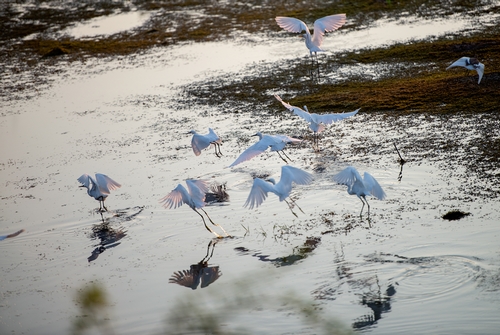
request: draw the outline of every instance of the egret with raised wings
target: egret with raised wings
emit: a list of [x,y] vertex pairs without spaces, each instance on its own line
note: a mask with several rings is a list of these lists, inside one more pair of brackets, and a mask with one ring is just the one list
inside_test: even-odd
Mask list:
[[[293,215],[297,216],[293,211],[290,203],[285,199],[289,197],[292,190],[292,183],[303,185],[309,184],[312,182],[313,178],[311,174],[298,168],[286,165],[281,167],[281,175],[280,180],[278,183],[272,178],[265,180],[259,178],[255,178],[249,195],[244,205],[250,209],[257,208],[267,198],[269,191],[275,194],[279,197],[279,201],[285,201],[291,210]],[[303,212],[301,208],[297,206],[297,207]]]
[[283,101],[280,96],[274,95],[277,100],[282,103],[285,108],[302,118],[309,123],[309,128],[313,131],[314,135],[314,142],[317,144],[319,136],[318,134],[324,130],[326,125],[351,117],[357,114],[360,109],[347,113],[339,113],[323,114],[309,113],[307,108],[308,107],[304,106],[304,110],[298,107],[290,105],[290,104]]
[[478,78],[478,84],[479,84],[484,74],[484,70],[485,68],[484,64],[479,62],[477,58],[465,57],[463,57],[453,63],[445,69],[447,70],[453,67],[463,67],[469,70],[473,70],[477,71],[479,77]]
[[363,204],[360,214],[361,217],[365,204],[365,201],[368,208],[368,217],[370,213],[370,206],[366,198],[368,196],[372,196],[380,200],[385,199],[386,195],[382,188],[377,181],[372,175],[367,172],[364,173],[363,179],[355,167],[349,166],[334,176],[334,180],[338,183],[342,184],[347,185],[347,192],[351,195],[356,195],[360,199]]
[[193,134],[191,145],[194,152],[196,156],[200,155],[202,150],[206,148],[212,144],[215,149],[215,154],[218,158],[222,156],[220,149],[220,145],[222,145],[222,142],[220,138],[214,131],[212,128],[208,128],[210,133],[203,135],[198,133],[194,130],[191,130],[187,133]]
[[95,174],[95,179],[88,174],[84,174],[77,179],[82,185],[79,187],[86,187],[88,195],[99,201],[100,206],[99,210],[102,211],[103,209],[107,211],[107,209],[104,204],[105,199],[107,198],[111,190],[115,190],[121,187],[121,185],[106,175],[98,173]]
[[251,159],[260,154],[264,152],[269,148],[271,152],[275,151],[284,162],[287,163],[289,162],[279,153],[281,152],[287,158],[291,161],[284,151],[285,146],[290,143],[295,144],[302,142],[302,140],[298,139],[285,135],[272,135],[262,134],[261,132],[257,132],[257,133],[251,136],[258,136],[260,140],[245,150],[229,167],[233,167],[241,163]]
[[314,23],[313,35],[312,36],[306,24],[302,21],[298,19],[290,17],[283,17],[279,16],[275,18],[278,25],[285,30],[292,33],[302,33],[302,37],[305,39],[305,43],[310,52],[311,58],[313,54],[317,56],[317,52],[326,52],[321,47],[325,33],[335,31],[345,24],[346,20],[346,14],[336,14],[317,19]]
[[222,239],[222,236],[215,232],[207,225],[203,216],[198,210],[199,209],[204,213],[212,224],[219,227],[227,236],[229,236],[223,228],[218,224],[214,223],[203,208],[205,205],[205,195],[208,191],[208,182],[201,180],[192,180],[188,179],[186,182],[188,189],[180,184],[166,196],[159,200],[162,205],[167,209],[176,208],[186,204],[198,214],[199,214],[202,219],[206,229],[217,237]]

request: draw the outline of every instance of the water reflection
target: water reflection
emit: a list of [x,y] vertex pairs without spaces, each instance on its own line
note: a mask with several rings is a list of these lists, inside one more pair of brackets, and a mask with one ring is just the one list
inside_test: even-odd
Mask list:
[[403,167],[406,162],[402,157],[395,143],[393,141],[393,144],[399,157],[400,171],[398,177],[398,181],[401,181],[403,176]]
[[24,229],[22,229],[18,231],[17,232],[6,235],[4,235],[0,236],[0,241],[5,240],[3,239],[15,237],[22,233],[23,231],[24,233]]
[[[208,286],[217,280],[222,274],[220,271],[219,266],[208,266],[208,261],[212,258],[217,241],[211,240],[208,245],[205,257],[202,260],[195,264],[190,265],[189,270],[183,270],[175,272],[173,274],[169,280],[169,283],[175,283],[182,286],[188,287],[194,290],[200,285],[200,289]],[[211,252],[209,251],[211,246]]]
[[256,257],[261,261],[265,262],[269,262],[277,267],[287,266],[292,265],[301,260],[306,258],[313,251],[317,248],[321,241],[321,237],[308,237],[302,245],[294,247],[292,254],[280,257],[273,258],[269,258],[269,255],[264,255],[259,252],[255,252],[253,253],[248,249],[244,247],[238,247],[234,249],[239,252],[240,255],[246,255],[250,254],[251,256]]
[[101,254],[108,249],[115,247],[121,244],[119,241],[127,235],[127,231],[121,227],[117,228],[112,227],[112,224],[119,223],[132,220],[136,216],[141,213],[144,207],[134,207],[115,211],[111,217],[104,217],[103,213],[100,211],[101,222],[93,226],[90,236],[91,240],[99,240],[98,244],[93,245],[94,249],[88,259],[89,263],[96,260],[99,256]]

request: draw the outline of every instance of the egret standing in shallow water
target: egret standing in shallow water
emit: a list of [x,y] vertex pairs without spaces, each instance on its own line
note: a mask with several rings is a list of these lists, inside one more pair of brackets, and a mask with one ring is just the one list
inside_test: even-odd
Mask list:
[[[285,201],[291,210],[293,215],[297,216],[293,211],[290,203],[286,199],[290,195],[292,188],[292,183],[303,185],[309,184],[312,182],[313,178],[311,174],[298,168],[290,166],[282,166],[280,180],[277,184],[274,179],[270,178],[266,181],[259,178],[254,179],[252,188],[244,206],[250,209],[257,208],[267,197],[269,191],[275,194],[279,197],[279,201]],[[301,208],[297,206],[302,212]]]
[[208,128],[210,133],[204,135],[198,134],[195,130],[191,130],[187,133],[193,134],[191,145],[194,152],[196,156],[200,156],[202,150],[206,148],[212,144],[215,148],[215,154],[218,158],[222,156],[220,149],[220,145],[222,145],[222,142],[219,136],[214,132],[212,128]]
[[275,18],[278,25],[285,30],[292,33],[300,33],[305,32],[301,35],[305,39],[305,43],[310,52],[311,58],[314,54],[317,58],[317,52],[326,52],[321,47],[325,33],[335,31],[346,23],[346,14],[336,14],[317,19],[314,23],[314,28],[312,37],[306,24],[302,21],[298,19],[290,17],[283,17],[279,16]]
[[100,206],[99,210],[102,211],[103,209],[107,211],[107,209],[104,204],[105,200],[110,193],[111,190],[116,190],[122,186],[106,175],[98,173],[96,173],[94,180],[89,174],[84,174],[77,179],[82,185],[79,187],[86,187],[88,195],[94,198],[99,201]]
[[351,195],[356,195],[360,199],[363,204],[360,214],[361,217],[365,204],[365,201],[368,208],[368,217],[370,213],[370,206],[365,196],[372,196],[380,200],[385,199],[386,195],[385,193],[375,178],[367,172],[364,173],[364,178],[362,178],[358,171],[353,167],[349,166],[334,176],[334,180],[339,183],[347,185],[347,192]]
[[287,136],[288,135],[265,135],[259,132],[251,136],[258,136],[260,140],[245,150],[229,167],[235,166],[243,162],[251,159],[260,154],[264,152],[270,147],[270,151],[274,151],[278,153],[279,157],[286,163],[289,163],[286,159],[281,156],[280,151],[290,160],[291,160],[284,151],[285,146],[290,143],[295,144],[302,142],[302,140]]
[[483,76],[485,67],[484,64],[480,63],[477,58],[463,57],[453,63],[445,69],[447,70],[453,67],[463,67],[469,70],[476,70],[478,74],[478,84],[479,84]]
[[166,196],[159,200],[163,207],[170,209],[179,207],[185,203],[198,214],[200,215],[207,230],[212,233],[218,238],[222,238],[222,236],[213,231],[210,227],[208,227],[203,216],[197,209],[200,209],[207,217],[212,224],[219,227],[227,236],[229,236],[221,226],[213,222],[206,212],[203,208],[205,205],[205,195],[208,191],[208,183],[203,180],[185,180],[189,190],[189,192],[184,186],[180,184]]
[[319,136],[318,134],[324,130],[326,124],[330,124],[344,119],[350,117],[354,116],[360,109],[347,113],[341,113],[323,114],[309,113],[307,108],[308,107],[304,106],[304,110],[298,107],[290,105],[290,104],[283,101],[278,95],[274,95],[277,100],[282,103],[285,108],[299,116],[305,120],[309,123],[309,127],[314,133],[314,142],[317,146]]

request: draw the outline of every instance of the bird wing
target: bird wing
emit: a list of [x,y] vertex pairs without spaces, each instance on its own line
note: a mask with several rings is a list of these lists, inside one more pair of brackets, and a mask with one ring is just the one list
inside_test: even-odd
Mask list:
[[313,33],[312,40],[315,45],[319,47],[322,43],[325,32],[331,32],[339,28],[346,23],[346,14],[337,14],[328,16],[318,19],[314,23],[314,29]]
[[365,171],[364,176],[364,180],[363,180],[365,187],[370,193],[373,196],[380,200],[381,200],[385,199],[386,195],[385,193],[377,181],[372,175]]
[[354,116],[360,109],[355,110],[355,111],[347,113],[339,113],[325,114],[319,115],[317,116],[317,120],[321,122],[321,123],[328,124],[342,120],[346,118]]
[[83,186],[84,186],[88,189],[90,186],[90,176],[88,174],[84,174],[77,179]]
[[302,21],[298,19],[289,17],[283,17],[279,16],[275,18],[275,19],[278,25],[283,29],[289,32],[296,33],[300,33],[304,31],[309,34],[310,34],[309,30],[306,24]]
[[457,67],[458,66],[462,67],[466,67],[467,63],[468,57],[463,57],[453,63],[445,69],[447,70],[453,67]]
[[205,204],[205,195],[208,191],[208,182],[207,182],[203,180],[186,180],[186,183],[188,187],[190,196],[191,196],[191,200],[194,202],[195,208],[200,208],[204,206]]
[[162,204],[163,207],[170,209],[174,209],[181,206],[184,204],[183,193],[183,192],[187,193],[187,190],[180,184],[178,184],[176,188],[173,190],[167,195],[158,201]]
[[228,167],[232,167],[237,165],[243,162],[251,159],[267,150],[270,144],[268,143],[270,143],[268,139],[264,140],[266,137],[264,136],[262,140],[260,140],[248,148],[240,154],[240,156]]
[[285,135],[275,135],[273,136],[279,139],[279,140],[284,142],[288,144],[289,143],[295,144],[303,142],[302,141],[302,140]]
[[268,192],[274,192],[274,185],[259,178],[255,178],[249,195],[243,207],[247,207],[247,205],[249,209],[257,208],[267,198]]
[[191,144],[193,151],[197,157],[201,154],[201,151],[209,146],[211,141],[207,139],[206,135],[194,134],[192,138]]
[[337,174],[333,177],[334,181],[335,181],[340,184],[350,185],[354,184],[356,180],[362,180],[360,175],[358,171],[353,167],[349,166]]
[[96,173],[96,182],[99,189],[101,193],[105,194],[109,194],[111,190],[115,190],[121,187],[121,184],[118,183],[106,175],[98,173]]
[[484,72],[484,65],[482,63],[478,63],[480,64],[476,67],[476,70],[479,76],[478,83],[479,84],[483,76]]
[[209,128],[209,135],[208,133],[207,137],[211,144],[213,142],[221,144],[222,142],[220,138],[215,132],[212,128]]
[[277,95],[275,95],[275,97],[278,101],[282,103],[284,107],[288,109],[290,111],[303,118],[308,122],[311,122],[311,115],[307,112],[298,107],[294,106],[291,105],[285,102]]
[[295,167],[287,165],[283,165],[281,171],[280,183],[286,184],[290,184],[293,182],[297,184],[302,185],[310,184],[313,180],[313,176],[309,173],[305,171]]

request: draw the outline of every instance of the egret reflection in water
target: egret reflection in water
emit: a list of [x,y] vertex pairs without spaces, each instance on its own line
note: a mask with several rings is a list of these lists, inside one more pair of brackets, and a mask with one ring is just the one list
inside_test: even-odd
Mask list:
[[[218,243],[211,240],[208,245],[206,255],[202,260],[195,264],[190,265],[189,270],[183,270],[175,272],[173,274],[169,280],[169,283],[175,283],[182,286],[188,287],[194,290],[199,287],[204,288],[216,281],[222,274],[220,271],[219,266],[209,266],[208,262],[212,257],[214,252],[215,246]],[[209,251],[211,246],[211,252]]]

